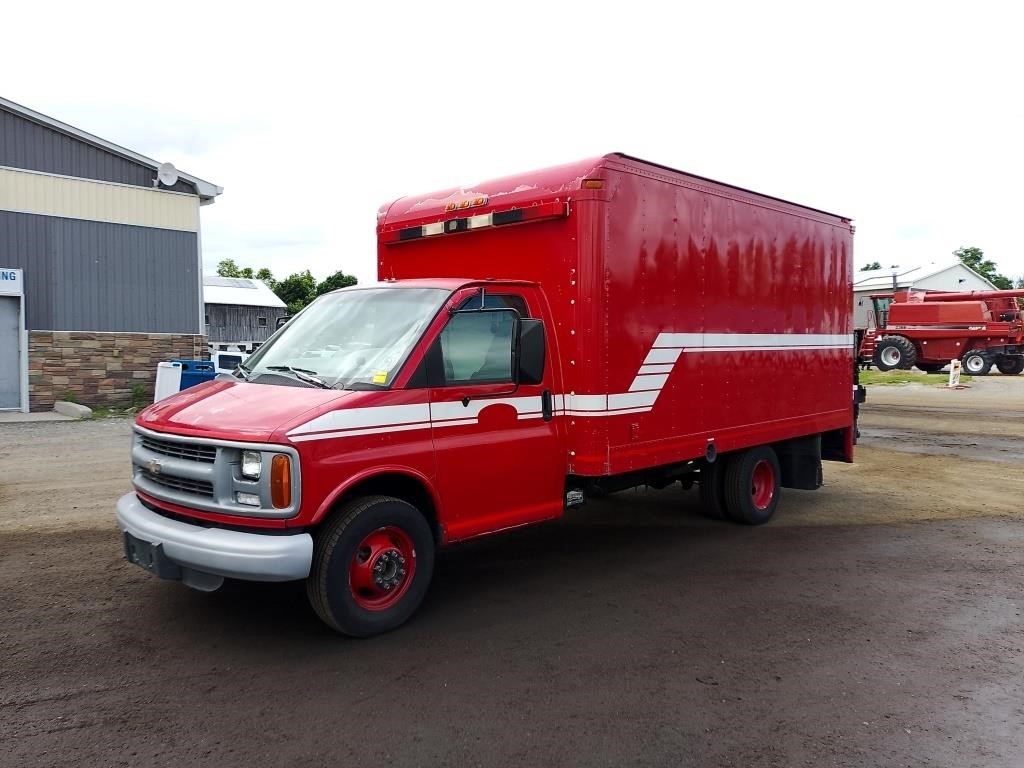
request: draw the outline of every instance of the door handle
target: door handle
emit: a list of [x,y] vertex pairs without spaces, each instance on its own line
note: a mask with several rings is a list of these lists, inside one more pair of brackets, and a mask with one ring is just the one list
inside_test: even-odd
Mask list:
[[542,416],[545,423],[553,419],[553,398],[550,390],[544,389],[541,395],[542,405]]

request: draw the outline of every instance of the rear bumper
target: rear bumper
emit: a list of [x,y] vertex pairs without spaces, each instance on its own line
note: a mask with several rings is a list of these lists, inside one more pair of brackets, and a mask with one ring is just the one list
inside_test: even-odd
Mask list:
[[216,588],[224,577],[256,581],[287,581],[307,578],[311,567],[313,547],[312,537],[305,533],[278,535],[253,533],[193,525],[164,517],[145,507],[134,493],[129,493],[117,500],[116,515],[119,528],[137,538],[160,546],[168,559],[182,568],[182,582],[201,589]]

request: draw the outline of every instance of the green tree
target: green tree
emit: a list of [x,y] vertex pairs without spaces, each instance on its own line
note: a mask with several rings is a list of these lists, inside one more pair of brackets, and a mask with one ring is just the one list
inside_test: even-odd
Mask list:
[[878,261],[874,261],[862,267],[860,271],[870,271],[882,269],[882,265]]
[[357,284],[357,278],[344,272],[339,270],[326,278],[316,286],[316,295],[319,296],[337,289],[353,286]]
[[269,268],[264,267],[255,272],[255,279],[261,280],[263,282],[273,290],[277,284],[277,282]]
[[219,262],[217,266],[217,275],[223,277],[239,277],[239,268],[233,259],[228,258]]
[[278,297],[286,304],[289,315],[294,315],[302,309],[317,296],[317,282],[308,269],[302,272],[294,273],[276,283],[274,290]]
[[999,289],[1011,289],[1014,285],[1011,279],[997,272],[997,265],[992,261],[984,258],[983,249],[975,247],[960,247],[952,253],[959,258],[961,262],[988,280]]
[[217,275],[223,277],[246,278],[253,278],[253,271],[251,267],[239,268],[233,259],[227,258],[218,263],[217,270]]

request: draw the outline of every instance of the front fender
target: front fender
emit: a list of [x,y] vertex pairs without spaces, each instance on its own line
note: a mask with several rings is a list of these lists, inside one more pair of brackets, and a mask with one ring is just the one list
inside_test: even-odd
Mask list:
[[[371,468],[355,474],[348,478],[336,487],[320,504],[312,521],[312,525],[318,525],[330,512],[350,491],[357,490],[360,485],[369,485],[377,481],[382,481],[389,476],[398,476],[414,482],[429,496],[433,510],[420,510],[425,513],[432,512],[433,520],[443,531],[443,518],[441,501],[432,479],[416,469],[401,465],[384,465]],[[380,489],[374,489],[372,493],[380,493]]]

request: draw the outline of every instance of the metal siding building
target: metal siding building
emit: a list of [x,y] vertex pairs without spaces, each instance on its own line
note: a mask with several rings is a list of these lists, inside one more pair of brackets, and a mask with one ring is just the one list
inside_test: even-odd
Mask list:
[[22,269],[24,329],[18,342],[21,365],[27,369],[28,392],[0,392],[0,408],[44,409],[67,396],[89,405],[123,403],[151,389],[157,361],[170,358],[194,357],[205,352],[199,223],[199,206],[212,202],[221,188],[181,172],[169,187],[158,182],[159,162],[0,98],[0,268]]

